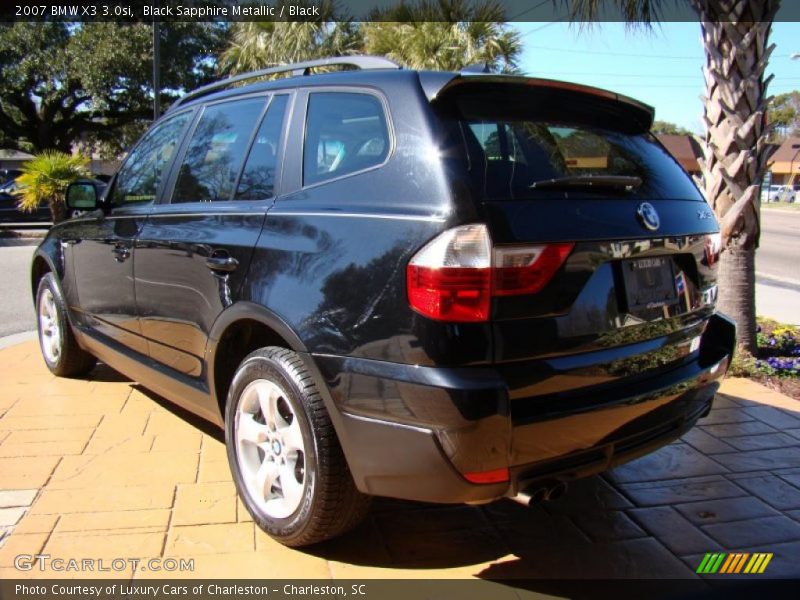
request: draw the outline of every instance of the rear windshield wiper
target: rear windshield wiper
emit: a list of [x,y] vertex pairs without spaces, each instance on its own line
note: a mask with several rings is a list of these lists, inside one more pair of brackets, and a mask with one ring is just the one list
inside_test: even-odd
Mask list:
[[639,188],[642,184],[642,178],[635,176],[599,175],[586,175],[582,176],[571,176],[542,180],[533,182],[529,187],[532,189],[555,189],[589,191],[595,190],[599,192],[612,190],[617,191],[632,192]]

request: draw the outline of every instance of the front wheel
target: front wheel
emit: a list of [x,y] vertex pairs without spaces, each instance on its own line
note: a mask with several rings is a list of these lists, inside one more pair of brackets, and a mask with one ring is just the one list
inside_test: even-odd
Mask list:
[[225,419],[227,454],[239,495],[256,523],[276,540],[288,546],[303,546],[323,541],[345,532],[359,523],[369,508],[370,498],[357,491],[323,400],[300,356],[285,348],[269,347],[254,352],[245,358],[235,374],[228,396]]
[[80,348],[70,327],[66,311],[66,305],[53,273],[47,273],[40,281],[37,291],[36,302],[38,334],[42,355],[49,370],[55,375],[65,377],[74,377],[86,374],[93,369],[97,362],[95,357]]

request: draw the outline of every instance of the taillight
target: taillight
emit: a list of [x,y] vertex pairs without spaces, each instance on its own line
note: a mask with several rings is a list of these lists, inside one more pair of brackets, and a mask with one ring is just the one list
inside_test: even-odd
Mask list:
[[485,225],[466,225],[446,231],[424,246],[410,261],[407,268],[407,284],[409,301],[412,308],[423,315],[439,320],[465,322],[488,320],[490,307],[491,263],[491,242]]
[[407,268],[407,286],[410,305],[417,312],[432,319],[455,322],[476,322],[489,320],[492,296],[506,296],[536,293],[543,289],[566,259],[573,247],[574,243],[561,243],[493,248],[486,225],[476,224],[457,227],[441,234],[424,246],[410,261]]
[[537,293],[541,291],[564,262],[574,246],[574,243],[554,243],[550,244],[519,247],[495,248],[494,253],[492,294],[496,296],[505,296]]

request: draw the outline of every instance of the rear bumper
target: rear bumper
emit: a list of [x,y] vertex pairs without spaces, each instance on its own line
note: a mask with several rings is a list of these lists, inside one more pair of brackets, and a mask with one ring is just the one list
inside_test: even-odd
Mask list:
[[[703,334],[699,350],[678,366],[647,377],[609,385],[599,385],[554,397],[510,400],[508,388],[500,372],[492,367],[464,368],[419,367],[379,361],[324,355],[308,356],[335,412],[334,422],[358,489],[370,494],[433,502],[482,502],[513,494],[537,481],[569,480],[597,473],[647,453],[682,435],[708,410],[731,359],[735,342],[735,325],[724,316],[713,315]],[[472,484],[462,474],[490,471],[508,468],[511,480],[502,483]]]

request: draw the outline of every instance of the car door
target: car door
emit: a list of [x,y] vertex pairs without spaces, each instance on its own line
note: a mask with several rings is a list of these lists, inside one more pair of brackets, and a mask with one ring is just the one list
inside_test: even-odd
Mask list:
[[134,295],[134,241],[160,192],[173,155],[192,119],[193,111],[187,110],[161,121],[148,131],[131,151],[117,174],[105,200],[106,208],[79,217],[70,227],[70,231],[75,233],[74,238],[66,241],[71,248],[78,300],[77,310],[82,324],[140,353],[147,354],[147,344],[141,336]]
[[283,124],[290,98],[289,94],[277,94],[270,97],[260,94],[205,105],[172,170],[169,196],[151,212],[139,236],[136,247],[135,288],[142,333],[148,340],[150,357],[183,374],[198,378],[202,373],[202,359],[211,327],[221,312],[235,301],[245,275],[267,211],[272,204],[280,169],[281,146],[284,142]]

